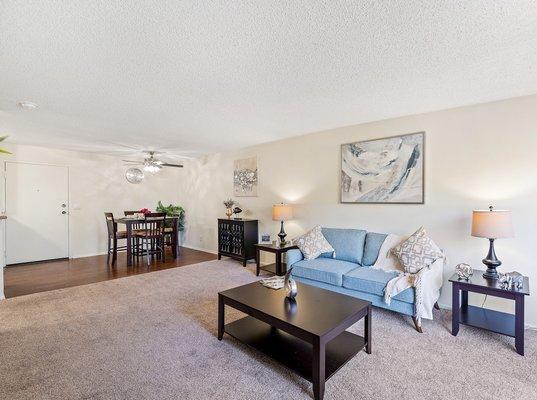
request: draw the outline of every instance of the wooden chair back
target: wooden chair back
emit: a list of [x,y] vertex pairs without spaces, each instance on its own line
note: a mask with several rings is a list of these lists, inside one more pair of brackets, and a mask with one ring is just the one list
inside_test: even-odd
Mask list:
[[164,213],[158,212],[155,212],[151,213],[146,213],[145,216],[146,220],[148,218],[165,218],[166,216],[166,214]]
[[143,239],[164,239],[165,223],[165,218],[156,218],[154,219],[147,219],[140,224],[143,231]]
[[117,224],[114,219],[113,213],[109,212],[104,212],[105,216],[107,227],[109,237],[114,237],[114,236],[117,231]]

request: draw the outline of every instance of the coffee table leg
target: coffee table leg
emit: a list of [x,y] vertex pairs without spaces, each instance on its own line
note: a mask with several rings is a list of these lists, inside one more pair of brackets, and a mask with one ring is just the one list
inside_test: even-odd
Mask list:
[[452,335],[455,336],[459,333],[459,318],[460,312],[459,297],[460,299],[459,290],[459,285],[453,282],[452,293]]
[[325,344],[320,340],[313,345],[313,370],[312,368],[313,377],[312,375],[314,398],[316,400],[322,400],[324,396],[325,386]]
[[367,342],[366,345],[366,352],[367,354],[371,354],[372,350],[371,340],[372,318],[372,308],[370,305],[368,308],[368,312],[365,318],[365,330],[365,337]]
[[223,298],[219,293],[218,298],[218,340],[222,340],[224,332],[224,319],[225,321],[224,314],[224,310],[225,310]]

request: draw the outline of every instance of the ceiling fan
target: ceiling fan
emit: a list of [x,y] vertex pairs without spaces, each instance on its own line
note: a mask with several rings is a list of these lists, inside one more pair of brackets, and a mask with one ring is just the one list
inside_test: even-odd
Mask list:
[[149,156],[142,161],[124,160],[123,161],[130,164],[134,166],[137,165],[143,166],[143,170],[147,172],[154,173],[158,172],[164,167],[170,167],[181,168],[184,166],[180,164],[174,164],[165,162],[156,158],[155,155],[158,154],[162,154],[155,151],[142,151]]

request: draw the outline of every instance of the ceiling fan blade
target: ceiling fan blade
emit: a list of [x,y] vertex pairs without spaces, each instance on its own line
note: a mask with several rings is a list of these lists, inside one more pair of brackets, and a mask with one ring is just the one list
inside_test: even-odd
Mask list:
[[183,168],[183,165],[177,164],[162,163],[161,166],[172,167]]

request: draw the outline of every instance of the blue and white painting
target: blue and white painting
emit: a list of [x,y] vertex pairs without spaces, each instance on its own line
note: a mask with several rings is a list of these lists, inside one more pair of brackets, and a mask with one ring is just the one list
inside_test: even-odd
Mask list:
[[399,203],[424,204],[424,132],[380,139],[344,144],[341,149],[341,202],[346,203]]

